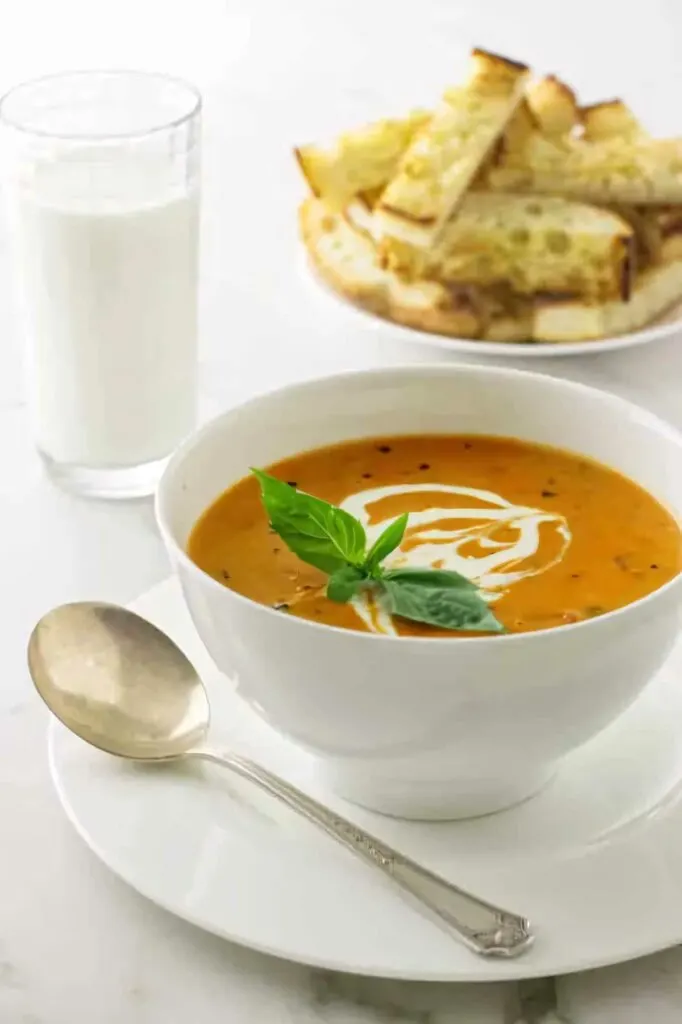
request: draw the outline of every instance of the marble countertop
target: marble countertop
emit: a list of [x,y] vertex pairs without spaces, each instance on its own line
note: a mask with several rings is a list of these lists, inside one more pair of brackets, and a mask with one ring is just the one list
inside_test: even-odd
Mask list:
[[[590,101],[624,91],[653,130],[679,127],[681,9],[671,1],[653,0],[628,13],[622,3],[574,1],[569,5],[504,0],[424,0],[418,5],[386,0],[299,0],[288,6],[273,0],[184,0],[173,6],[152,0],[121,0],[106,6],[77,0],[25,0],[11,36],[0,41],[0,86],[45,71],[87,66],[134,66],[172,71],[194,78],[206,93],[205,214],[202,310],[202,388],[206,414],[248,394],[288,380],[343,368],[432,359],[435,353],[399,342],[389,343],[321,301],[303,274],[293,213],[300,188],[289,153],[293,142],[426,99],[451,76],[451,68],[473,42],[567,75]],[[0,382],[0,562],[3,623],[0,695],[0,819],[0,1024],[288,1024],[400,1021],[428,1024],[510,1024],[522,1014],[517,990],[502,986],[420,986],[332,976],[259,956],[203,934],[153,907],[111,876],[83,846],[61,814],[48,777],[45,741],[46,713],[31,691],[25,667],[25,641],[36,618],[54,603],[90,597],[126,603],[169,572],[148,501],[117,505],[80,501],[55,489],[42,475],[28,435],[4,229],[0,231],[0,324],[4,328]],[[681,954],[674,951],[639,965],[521,989],[524,1019],[535,1021],[554,1000],[574,1024],[632,1024],[677,1021],[682,1011]],[[646,349],[534,363],[535,368],[608,388],[634,399],[682,426],[682,337]]]

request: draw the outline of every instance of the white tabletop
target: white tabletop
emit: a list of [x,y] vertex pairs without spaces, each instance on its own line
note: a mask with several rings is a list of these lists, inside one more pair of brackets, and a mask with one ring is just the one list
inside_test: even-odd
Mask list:
[[[427,99],[450,77],[472,42],[564,74],[583,90],[586,101],[623,92],[653,129],[675,130],[682,80],[677,44],[682,28],[682,10],[671,0],[648,0],[634,11],[617,0],[554,4],[536,0],[373,0],[192,0],[119,0],[107,5],[77,0],[24,0],[18,22],[0,43],[0,85],[48,71],[87,66],[133,66],[171,71],[194,78],[206,93],[202,381],[208,411],[289,379],[345,368],[438,357],[414,346],[377,340],[372,327],[352,324],[316,298],[300,269],[294,213],[300,187],[290,155],[291,143]],[[0,324],[4,330],[0,374],[0,559],[3,629],[0,699],[0,1024],[96,1024],[342,1022],[390,1020],[500,1024],[511,1015],[515,993],[500,987],[419,987],[335,978],[251,954],[205,935],[154,908],[110,876],[78,840],[60,812],[48,778],[45,751],[45,712],[31,692],[24,664],[25,641],[35,619],[52,604],[86,597],[126,602],[164,577],[168,570],[148,502],[114,505],[82,502],[54,489],[43,477],[28,436],[21,382],[21,346],[13,315],[4,230],[0,234]],[[682,425],[682,337],[644,349],[597,357],[537,362],[536,368],[619,391]],[[560,989],[562,1004],[578,1024],[631,1024],[622,1006],[614,1017],[590,999],[591,978]]]

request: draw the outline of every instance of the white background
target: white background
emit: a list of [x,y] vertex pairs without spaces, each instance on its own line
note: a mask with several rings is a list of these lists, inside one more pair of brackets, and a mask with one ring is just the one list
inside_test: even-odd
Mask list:
[[[293,212],[300,188],[290,154],[291,145],[352,122],[429,101],[444,83],[457,77],[463,55],[473,43],[563,74],[580,89],[586,101],[623,93],[652,130],[682,132],[682,7],[674,0],[650,0],[629,7],[620,0],[475,0],[107,0],[3,0],[0,5],[0,89],[32,75],[84,67],[130,67],[169,71],[193,79],[205,92],[205,182],[202,317],[202,383],[207,411],[282,381],[345,367],[429,358],[427,350],[377,340],[371,326],[361,328],[318,299],[302,273]],[[92,597],[124,603],[165,576],[167,569],[148,503],[86,504],[59,492],[43,479],[28,438],[21,384],[21,340],[15,325],[5,235],[0,224],[0,641],[0,1024],[175,1024],[185,1020],[202,1024],[380,1020],[380,1013],[340,1000],[348,986],[229,947],[157,911],[108,875],[77,840],[59,812],[47,776],[44,739],[45,713],[32,695],[24,666],[25,641],[35,619],[53,603]],[[540,368],[620,391],[682,425],[682,337],[640,351],[540,364]],[[501,1022],[501,998],[496,991],[419,995],[430,1016],[405,1009],[403,1020]],[[396,1002],[376,986],[369,1002]],[[463,1000],[474,1004],[471,1017],[456,1010]]]

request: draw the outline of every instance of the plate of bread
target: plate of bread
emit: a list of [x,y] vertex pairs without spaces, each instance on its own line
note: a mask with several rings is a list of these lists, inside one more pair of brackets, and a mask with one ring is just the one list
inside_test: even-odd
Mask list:
[[527,65],[476,48],[464,83],[448,87],[432,110],[417,110],[350,129],[330,143],[301,145],[294,151],[309,192],[299,208],[300,233],[315,280],[334,298],[412,339],[456,350],[490,354],[542,356],[594,352],[640,344],[682,332],[682,138],[652,138],[625,102],[617,98],[582,107],[572,88],[555,76],[534,77]]

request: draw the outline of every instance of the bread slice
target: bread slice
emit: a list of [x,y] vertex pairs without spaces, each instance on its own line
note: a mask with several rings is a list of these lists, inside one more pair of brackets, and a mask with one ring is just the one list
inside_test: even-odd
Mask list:
[[578,300],[537,303],[534,315],[533,336],[537,341],[560,342],[590,340],[627,333],[640,329],[679,304],[682,298],[682,259],[662,265],[650,267],[640,274],[628,302],[616,301],[590,304]]
[[315,269],[333,290],[353,303],[371,312],[404,325],[427,331],[460,337],[479,337],[483,331],[484,321],[473,290],[449,288],[434,281],[408,282],[381,266],[378,253],[370,237],[353,226],[346,217],[322,201],[311,197],[300,207],[300,228],[302,238]]
[[[583,130],[583,140],[590,142],[599,142],[611,139],[630,141],[647,138],[647,134],[629,107],[620,98],[601,102],[582,108],[580,114]],[[662,241],[662,236],[658,218],[658,207],[640,206],[629,204],[614,204],[614,210],[630,224],[634,233],[639,266],[643,268],[660,260]]]
[[621,99],[612,99],[581,108],[579,114],[583,129],[583,137],[585,141],[592,142],[615,138],[627,141],[633,141],[647,136],[640,123],[628,106]]
[[485,189],[488,172],[507,154],[518,154],[522,156],[530,136],[539,131],[539,125],[533,114],[525,96],[524,96],[515,111],[488,158],[481,167],[479,174],[478,189]]
[[682,203],[682,140],[636,139],[609,138],[595,143],[571,138],[554,140],[535,132],[529,135],[522,146],[515,150],[506,149],[500,155],[497,164],[490,169],[487,178],[488,187],[498,191],[561,195],[597,203],[647,204]]
[[560,137],[568,135],[581,124],[581,113],[573,90],[554,75],[549,75],[530,84],[526,90],[526,101],[540,131],[548,137]]
[[[633,228],[642,266],[675,261],[682,258],[682,206],[663,205],[659,206],[622,206],[615,209]],[[586,138],[596,141],[616,138],[633,140],[648,138],[647,133],[628,106],[619,98],[584,108],[581,113]]]
[[436,246],[427,256],[427,275],[446,281],[476,284],[486,287],[503,283],[522,296],[545,292],[585,296],[600,299],[628,296],[634,275],[634,238],[632,228],[619,216],[601,208],[556,197],[531,197],[520,195],[473,192],[466,196],[454,218],[446,225]]
[[313,194],[341,208],[355,195],[383,189],[396,170],[399,161],[415,134],[427,125],[432,114],[422,110],[415,110],[404,118],[379,120],[344,133],[328,148],[314,144],[298,147],[294,152],[304,176]]
[[[633,230],[624,219],[604,209],[555,197],[534,197],[471,191],[465,196],[457,212],[444,228],[439,241],[423,258],[421,276],[454,284],[474,284],[486,288],[504,286],[522,296],[546,292],[595,298],[628,297],[635,271]],[[346,214],[351,224],[370,239],[374,238],[374,222],[371,210],[363,201],[355,200],[346,207]],[[410,248],[397,244],[389,260],[381,249],[382,266],[409,277],[413,267]]]
[[491,155],[483,166],[477,186],[479,190],[486,190],[488,171],[497,164],[514,164],[525,159],[526,149],[532,136],[547,137],[560,141],[581,126],[580,111],[573,90],[555,76],[547,76],[527,85],[525,93]]
[[447,90],[428,125],[414,137],[400,161],[395,174],[386,187],[374,211],[377,237],[385,241],[388,251],[393,240],[409,245],[422,253],[431,247],[467,190],[484,160],[493,148],[521,100],[528,73],[527,66],[476,49],[472,56],[472,70],[464,86]]
[[638,253],[637,264],[643,269],[648,266],[675,261],[682,258],[682,206],[631,206],[613,207],[614,211],[631,225],[635,238],[635,245]]
[[659,209],[656,219],[660,240],[660,247],[658,253],[658,261],[662,263],[672,262],[676,260],[682,259],[682,207],[678,206]]

